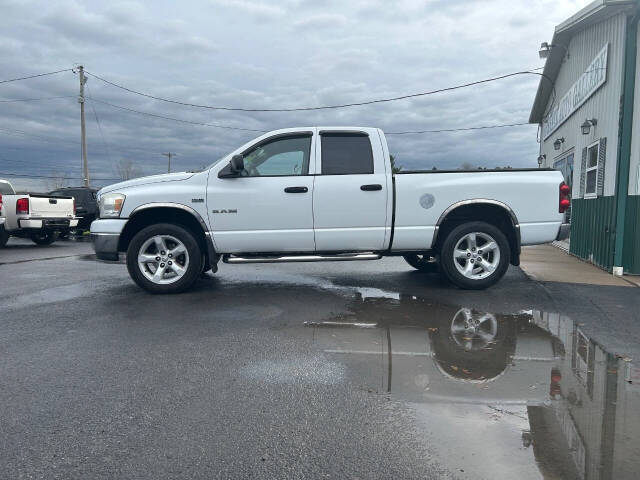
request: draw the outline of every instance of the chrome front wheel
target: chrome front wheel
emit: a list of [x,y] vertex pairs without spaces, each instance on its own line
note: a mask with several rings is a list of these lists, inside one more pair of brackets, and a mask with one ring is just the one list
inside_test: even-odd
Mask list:
[[205,259],[199,243],[193,232],[180,225],[168,224],[156,224],[147,227],[135,234],[127,248],[127,268],[132,278],[138,285],[151,293],[177,293],[185,290],[195,283],[200,273]]
[[169,284],[177,281],[185,275],[189,265],[189,255],[185,246],[181,241],[170,235],[157,235],[146,240],[140,248],[138,254],[138,265],[142,274],[150,281],[157,284]]

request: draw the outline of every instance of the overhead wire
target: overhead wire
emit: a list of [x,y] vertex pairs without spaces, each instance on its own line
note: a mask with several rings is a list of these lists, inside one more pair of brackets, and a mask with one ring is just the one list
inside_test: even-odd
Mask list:
[[[104,145],[107,156],[113,165],[113,160],[111,157],[108,145],[105,139],[97,112],[94,106],[93,102],[89,102],[93,112],[103,144]],[[88,92],[88,84],[86,87]]]
[[[74,180],[82,180],[83,178],[82,176],[74,177],[61,176],[43,175],[35,175],[16,173],[0,172],[0,175],[4,176],[8,176],[20,178],[26,178],[49,179]],[[118,178],[102,178],[92,177],[91,180],[100,181],[123,181]]]
[[33,75],[16,78],[3,80],[0,80],[0,84],[30,79],[38,77],[40,77],[52,75],[73,70],[74,69],[68,68],[67,69],[63,69],[55,71],[42,73]]
[[49,97],[35,98],[13,99],[0,99],[0,103],[9,103],[20,102],[39,101],[43,101],[57,99],[68,98],[72,98],[77,96],[75,95],[67,95],[63,96],[57,96]]
[[212,127],[217,128],[233,130],[256,132],[264,133],[268,130],[251,129],[226,125],[207,123],[191,121],[148,112],[142,111],[100,100],[90,96],[88,96],[89,99],[95,102],[110,106],[111,107],[147,116],[169,120],[176,122],[195,125]]
[[387,132],[385,132],[385,135],[401,135],[418,134],[433,133],[454,132],[463,131],[478,130],[500,128],[514,127],[517,126],[532,125],[527,122],[521,122],[519,123],[503,124],[472,127],[452,128],[444,129],[413,131]]
[[256,112],[288,112],[320,110],[344,108],[390,102],[419,97],[455,90],[508,78],[520,75],[537,75],[547,79],[553,83],[549,77],[543,73],[538,72],[534,70],[527,70],[519,71],[447,87],[416,93],[386,98],[341,104],[309,107],[277,108],[248,108],[205,105],[164,98],[139,91],[111,81],[104,78],[91,72],[85,71],[85,73],[105,83],[128,92],[138,95],[156,100],[179,105],[207,109],[229,111]]

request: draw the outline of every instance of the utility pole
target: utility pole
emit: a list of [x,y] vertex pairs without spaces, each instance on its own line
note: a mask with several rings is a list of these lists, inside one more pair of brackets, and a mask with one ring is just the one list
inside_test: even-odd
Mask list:
[[81,145],[83,165],[83,170],[84,186],[89,187],[89,174],[87,158],[86,139],[85,116],[84,105],[85,101],[84,94],[84,86],[88,78],[84,74],[84,70],[82,65],[78,66],[78,70],[80,85],[80,94],[78,100],[80,104],[81,116]]
[[168,157],[168,173],[171,173],[171,159],[172,157],[177,155],[176,153],[170,152],[165,152],[161,155]]

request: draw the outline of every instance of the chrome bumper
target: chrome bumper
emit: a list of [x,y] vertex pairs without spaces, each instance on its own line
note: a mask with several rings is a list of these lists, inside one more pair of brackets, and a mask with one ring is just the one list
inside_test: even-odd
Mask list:
[[560,226],[558,234],[556,238],[557,241],[563,240],[569,237],[570,229],[570,224],[568,223],[564,223]]
[[44,218],[40,219],[26,218],[22,218],[18,219],[18,225],[20,229],[40,229],[61,230],[77,227],[79,219],[77,218],[66,218]]
[[97,258],[102,260],[117,261],[118,259],[118,247],[120,234],[116,233],[91,233],[92,244]]

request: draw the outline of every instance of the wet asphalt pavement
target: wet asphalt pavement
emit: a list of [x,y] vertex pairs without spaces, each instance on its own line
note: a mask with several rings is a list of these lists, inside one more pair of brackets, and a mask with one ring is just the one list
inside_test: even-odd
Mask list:
[[480,478],[495,479],[564,478],[634,479],[640,466],[640,298],[635,288],[601,287],[532,282],[516,267],[497,286],[484,292],[463,292],[445,284],[436,276],[415,272],[401,259],[313,264],[221,265],[219,273],[202,278],[191,292],[174,296],[152,296],[138,289],[129,278],[124,265],[96,262],[87,243],[61,242],[47,250],[13,238],[0,256],[0,478]]

